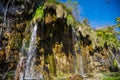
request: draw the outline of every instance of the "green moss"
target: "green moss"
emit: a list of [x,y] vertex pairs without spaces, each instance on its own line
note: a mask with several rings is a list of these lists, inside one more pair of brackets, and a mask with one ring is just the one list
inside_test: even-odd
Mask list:
[[18,48],[21,48],[22,44],[22,41],[21,34],[17,34],[19,35],[17,36],[16,40],[18,44]]
[[47,0],[47,2],[53,3],[57,3],[57,0]]
[[25,39],[23,41],[24,46],[23,44],[23,49],[27,51],[29,47],[30,40],[28,39],[29,40]]
[[37,21],[35,20],[43,18],[44,12],[43,13],[43,8],[44,7],[40,6],[37,8],[32,21]]
[[70,25],[74,25],[74,19],[72,15],[68,14],[67,17],[67,24]]
[[120,77],[105,77],[101,80],[120,80]]
[[120,73],[111,73],[103,75],[101,80],[120,80]]
[[8,73],[6,75],[6,80],[13,80],[14,78],[14,71],[8,71]]
[[114,58],[114,63],[113,61],[114,67],[118,67],[118,65],[115,59]]
[[99,42],[99,44],[104,45],[104,44],[106,41],[109,46],[111,45],[115,47],[119,47],[120,46],[119,42],[120,44],[120,42],[117,37],[116,33],[113,26],[108,26],[108,27],[101,29],[96,30],[97,35]]

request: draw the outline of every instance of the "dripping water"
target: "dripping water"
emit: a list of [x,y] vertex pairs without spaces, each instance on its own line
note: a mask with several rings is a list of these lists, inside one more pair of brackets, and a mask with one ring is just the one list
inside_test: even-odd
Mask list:
[[1,40],[3,28],[4,26],[5,29],[6,25],[6,17],[8,9],[8,6],[10,2],[10,0],[8,0],[8,1],[5,8],[4,13],[4,17],[3,27],[1,27],[0,28],[0,40]]
[[[75,73],[78,73],[77,64],[77,62],[76,55],[75,55],[74,56],[74,63]],[[73,43],[76,42],[77,40],[76,41],[75,30],[73,26],[72,28],[72,33]],[[74,50],[73,53],[74,55],[75,53],[75,52]],[[73,44],[73,45],[74,45],[75,44]]]
[[[83,60],[82,53],[80,51],[80,45],[79,47],[80,44],[76,43],[80,41],[79,39],[78,41],[77,35],[77,31],[75,31],[74,27],[72,27],[73,35],[73,40],[75,41],[75,45],[78,47],[74,47],[78,49],[75,49],[78,54],[80,55],[78,59],[78,61],[79,63],[77,63],[77,59],[75,61],[75,73],[79,74],[83,77],[86,77],[84,71],[83,64]],[[77,68],[77,64],[80,64],[79,65],[78,68],[80,69],[78,69]],[[80,70],[80,72],[78,71],[79,70]]]
[[4,13],[4,21],[3,26],[6,27],[6,20],[7,18],[6,17],[8,9],[8,6],[10,2],[10,0],[8,0],[7,5],[6,3],[6,7]]
[[80,54],[80,75],[83,76],[84,74],[83,63],[82,54]]
[[34,71],[34,67],[33,69],[34,65],[34,60],[36,49],[36,39],[37,29],[37,25],[35,24],[34,28],[31,35],[30,43],[27,54],[26,66],[25,75],[25,79],[34,79],[34,73],[35,75]]

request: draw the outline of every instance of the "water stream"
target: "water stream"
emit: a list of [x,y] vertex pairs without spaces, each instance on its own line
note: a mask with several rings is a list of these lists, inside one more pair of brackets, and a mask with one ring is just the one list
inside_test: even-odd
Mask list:
[[119,69],[120,69],[120,62],[119,62],[117,57],[113,54],[113,52],[109,50],[109,51],[111,54],[113,59],[115,59]]
[[[85,73],[84,75],[83,61],[82,54],[80,51],[80,47],[77,45],[78,46],[74,48],[77,50],[76,53],[77,51],[79,55],[80,55],[78,59],[78,61],[81,63],[77,63],[77,58],[75,61],[75,73],[79,74],[84,77]],[[73,34],[72,32],[73,40],[75,41],[76,45],[79,40],[77,39],[76,32],[73,26],[72,28]],[[78,67],[79,68],[81,69],[77,69],[77,65],[77,64],[80,64]],[[80,70],[80,72],[77,71]],[[77,48],[78,49],[76,49],[76,48]]]
[[29,48],[28,49],[27,55],[26,66],[25,75],[25,79],[34,79],[35,72],[34,71],[34,60],[36,49],[36,41],[37,29],[37,25],[35,24],[34,28],[31,35]]
[[4,10],[4,15],[3,19],[4,17],[3,27],[0,27],[0,41],[1,39],[3,28],[5,28],[7,24],[6,25],[7,20],[6,22],[6,17],[8,9],[8,6],[10,2],[10,0],[8,0],[8,1]]
[[6,17],[8,9],[8,6],[10,2],[10,0],[8,0],[8,3],[7,1],[6,7],[4,13],[4,21],[3,26],[6,27]]

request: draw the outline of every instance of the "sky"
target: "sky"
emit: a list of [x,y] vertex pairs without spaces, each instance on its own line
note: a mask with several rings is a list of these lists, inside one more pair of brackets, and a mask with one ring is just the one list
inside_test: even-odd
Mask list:
[[[120,0],[74,0],[72,1],[77,1],[79,3],[80,11],[80,15],[79,13],[80,17],[80,21],[81,20],[85,18],[87,18],[89,22],[89,24],[90,24],[92,28],[104,27],[110,25],[115,25],[116,23],[115,19],[118,17],[120,17]],[[66,1],[64,0],[60,0],[64,2]]]

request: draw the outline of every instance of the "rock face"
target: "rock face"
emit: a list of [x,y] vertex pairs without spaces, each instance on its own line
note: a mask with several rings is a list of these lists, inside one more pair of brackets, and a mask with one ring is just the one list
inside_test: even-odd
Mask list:
[[[97,45],[96,36],[93,30],[89,30],[91,29],[83,23],[81,24],[77,23],[73,17],[72,14],[68,13],[62,4],[48,3],[44,3],[44,5],[40,5],[39,8],[36,4],[42,4],[38,1],[34,2],[33,0],[10,0],[9,7],[8,5],[7,13],[2,19],[0,23],[1,24],[0,29],[1,29],[0,42],[0,78],[3,79],[8,79],[13,80],[15,75],[15,80],[23,79],[24,80],[25,78],[25,74],[24,72],[26,68],[26,58],[28,58],[28,56],[27,52],[30,45],[30,40],[33,27],[33,25],[37,24],[38,28],[37,29],[37,35],[35,43],[37,47],[34,54],[35,58],[34,63],[34,71],[38,76],[39,77],[35,79],[43,78],[41,79],[48,80],[57,80],[61,79],[68,80],[83,80],[83,78],[88,75],[84,74],[105,72],[109,71],[109,68],[113,62],[111,60],[111,50],[107,49],[106,49]],[[4,15],[4,10],[6,4],[8,4],[6,0],[3,2],[0,1],[0,6],[2,6],[0,9],[3,8],[3,13],[0,13],[2,15]],[[43,75],[41,77],[37,74],[39,74]],[[35,12],[35,7],[38,7]],[[5,23],[4,20],[5,16],[6,18]],[[33,12],[34,14],[32,18],[32,16]],[[13,74],[16,72],[16,75]],[[22,73],[22,78],[21,75],[21,71]],[[18,61],[20,62],[18,65]],[[14,4],[14,6],[11,5]]]

